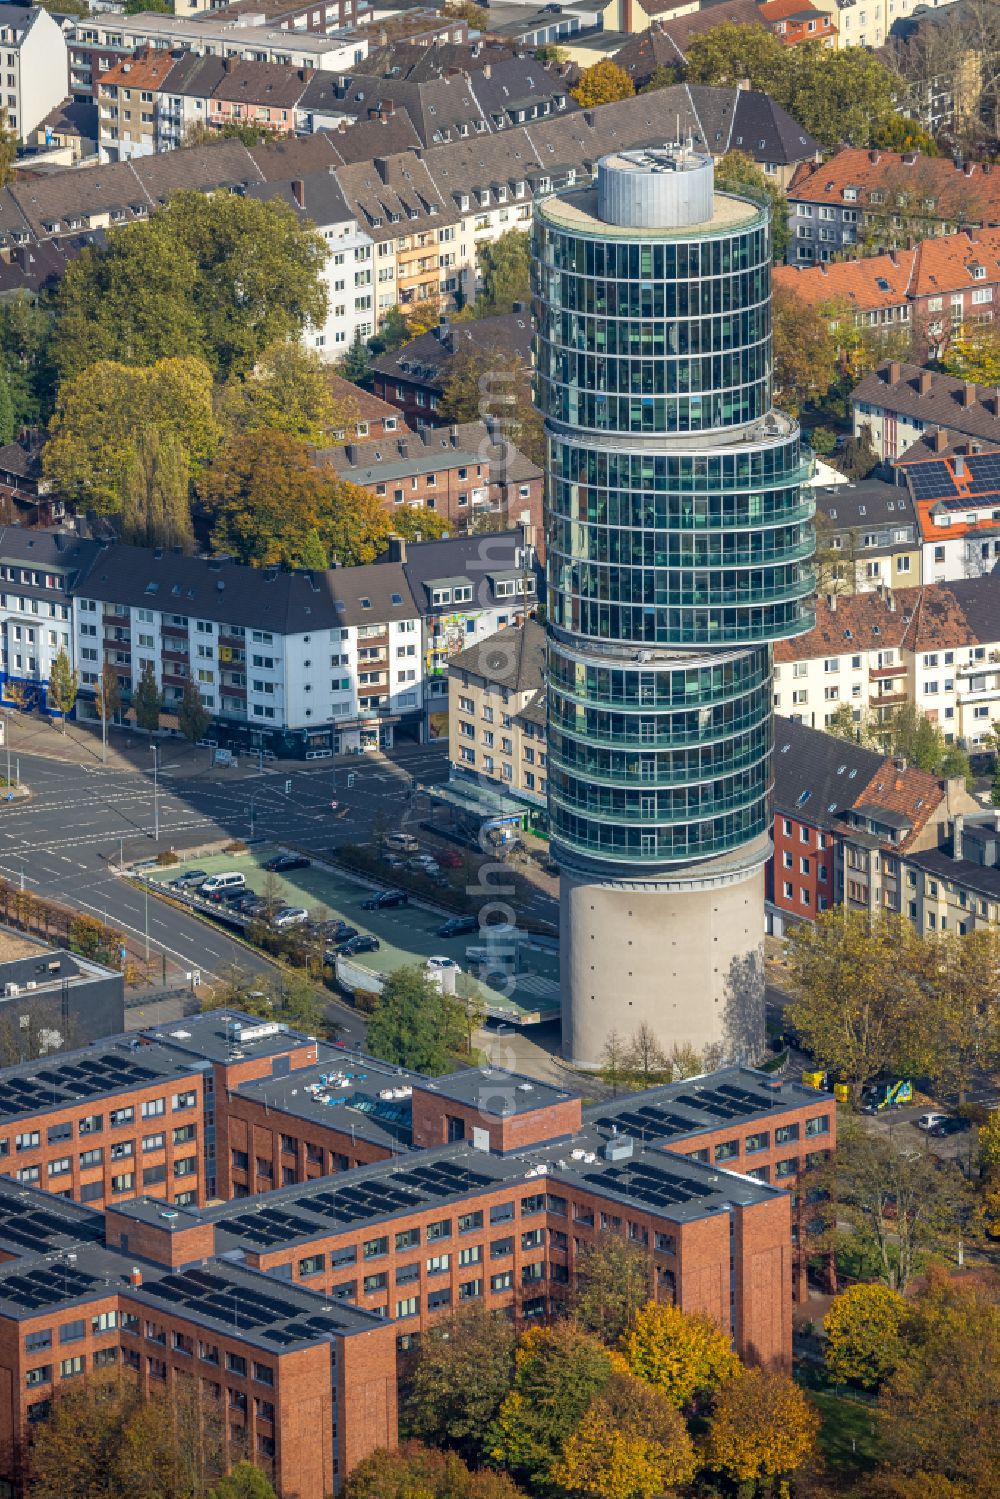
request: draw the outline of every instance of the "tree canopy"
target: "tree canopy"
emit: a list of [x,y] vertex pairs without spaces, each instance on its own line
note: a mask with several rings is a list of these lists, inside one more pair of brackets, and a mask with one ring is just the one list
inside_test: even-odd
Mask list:
[[892,128],[901,81],[873,52],[858,46],[835,51],[814,40],[789,46],[766,28],[727,21],[692,37],[687,48],[686,79],[690,82],[733,86],[746,77],[752,89],[768,94],[823,146],[831,149],[841,144],[867,146],[876,132]]
[[741,1363],[730,1347],[730,1339],[713,1319],[702,1314],[688,1315],[672,1304],[649,1301],[634,1317],[621,1343],[621,1349],[630,1370],[662,1392],[676,1408],[688,1407],[698,1398],[714,1393],[737,1373]]
[[285,433],[304,442],[320,445],[329,441],[331,433],[347,428],[358,416],[358,406],[351,400],[338,400],[333,396],[328,369],[315,350],[307,349],[300,342],[286,339],[273,344],[263,351],[255,366],[243,376],[234,375],[223,389],[220,402],[220,422],[233,433],[244,433],[264,429]]
[[324,321],[327,295],[320,276],[328,251],[320,234],[302,227],[287,204],[219,193],[179,192],[147,222],[109,229],[105,245],[88,247],[68,266],[57,293],[53,356],[61,380],[69,379],[102,360],[140,366],[183,355],[199,358],[221,379],[248,372],[269,345],[298,335],[306,324]]
[[438,1076],[453,1069],[456,1055],[464,1045],[466,1033],[464,1009],[454,998],[442,993],[420,966],[400,968],[390,975],[368,1021],[366,1043],[374,1055],[390,1063]]
[[645,1252],[618,1234],[608,1232],[600,1235],[595,1242],[585,1247],[577,1257],[571,1301],[572,1310],[581,1327],[613,1346],[623,1337],[635,1313],[648,1302],[651,1292],[650,1266]]
[[826,1368],[837,1383],[854,1383],[866,1388],[875,1388],[894,1372],[903,1356],[902,1329],[906,1314],[906,1303],[900,1294],[883,1283],[851,1285],[834,1300],[824,1320],[826,1338],[824,1353]]
[[772,300],[775,400],[778,405],[796,414],[806,405],[818,403],[825,397],[838,376],[838,346],[828,318],[789,289],[779,285],[774,288]]
[[628,73],[610,58],[604,58],[582,72],[578,83],[570,91],[573,98],[582,108],[587,109],[632,97],[635,93],[634,85]]
[[820,1423],[817,1413],[798,1384],[781,1371],[756,1367],[743,1369],[720,1389],[709,1419],[705,1451],[709,1467],[723,1473],[740,1485],[790,1477],[812,1455]]
[[530,298],[530,235],[526,232],[512,228],[493,241],[485,241],[476,248],[477,269],[483,287],[475,301],[475,313],[476,317],[510,313],[515,301],[527,304]]
[[1000,333],[995,326],[972,327],[964,325],[951,341],[942,362],[947,373],[962,379],[993,387],[1000,385]]
[[404,1414],[407,1427],[418,1437],[433,1444],[453,1446],[463,1458],[473,1463],[482,1460],[486,1435],[509,1390],[513,1378],[515,1334],[509,1319],[473,1305],[446,1322],[434,1324],[421,1340],[408,1385]]
[[716,189],[748,193],[771,204],[772,248],[775,263],[782,264],[791,235],[789,227],[787,198],[781,188],[765,175],[749,155],[739,150],[730,150],[716,163],[714,177]]
[[587,1409],[579,1425],[563,1443],[561,1455],[551,1466],[551,1478],[566,1492],[595,1499],[661,1499],[674,1485],[689,1483],[697,1466],[695,1448],[682,1416],[661,1392],[627,1373],[616,1373]]
[[127,524],[133,520],[128,499],[141,493],[140,471],[155,441],[161,454],[168,450],[176,470],[169,483],[178,484],[177,467],[186,479],[196,476],[211,458],[218,440],[210,370],[202,360],[190,357],[166,357],[146,367],[135,367],[104,359],[64,383],[43,456],[43,470],[59,491],[81,508],[91,506],[99,512],[122,514]]

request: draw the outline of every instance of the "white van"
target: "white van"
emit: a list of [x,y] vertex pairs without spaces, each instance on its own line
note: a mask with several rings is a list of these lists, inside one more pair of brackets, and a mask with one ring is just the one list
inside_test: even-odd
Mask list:
[[223,872],[209,876],[200,887],[199,893],[207,899],[219,899],[230,892],[244,889],[246,885],[246,878],[241,872]]

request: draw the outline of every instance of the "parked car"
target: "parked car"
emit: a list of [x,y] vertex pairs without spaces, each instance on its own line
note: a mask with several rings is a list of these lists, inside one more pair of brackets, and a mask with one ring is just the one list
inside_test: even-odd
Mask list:
[[210,900],[221,900],[226,892],[236,890],[243,892],[246,888],[246,877],[240,872],[230,871],[211,875],[206,878],[199,887],[199,894]]
[[277,855],[266,861],[262,866],[265,871],[278,872],[285,872],[310,867],[310,860],[302,855],[286,853]]
[[206,870],[191,870],[177,877],[169,882],[169,888],[180,890],[201,885],[208,878]]
[[369,910],[376,910],[394,907],[404,906],[408,904],[408,895],[402,890],[382,890],[361,902],[362,909]]
[[938,1120],[938,1122],[930,1127],[928,1132],[931,1136],[939,1138],[968,1131],[971,1127],[969,1119],[956,1116],[948,1116]]
[[272,918],[272,925],[279,930],[299,925],[308,920],[308,912],[305,908],[297,907],[283,907]]
[[932,1111],[919,1116],[914,1122],[915,1126],[919,1129],[928,1131],[948,1117],[947,1115],[939,1111]]
[[440,866],[434,858],[428,855],[421,855],[408,861],[407,867],[411,872],[428,876],[440,874]]
[[358,934],[358,929],[339,919],[327,923],[324,930],[329,941],[334,944],[346,941]]
[[337,947],[337,952],[345,956],[351,956],[380,950],[380,941],[372,935],[360,934],[341,944]]
[[385,848],[392,850],[409,853],[413,853],[419,849],[419,844],[414,836],[404,833],[389,834],[385,839]]
[[385,862],[389,868],[395,871],[405,870],[406,862],[404,858],[397,854],[388,854],[385,858]]
[[252,892],[242,894],[239,900],[235,902],[235,909],[241,914],[252,917],[260,914],[267,910],[267,903],[264,899]]
[[444,849],[437,853],[436,858],[438,864],[444,868],[462,868],[464,861],[463,855],[458,850],[452,849]]
[[479,918],[475,916],[459,916],[448,919],[437,930],[436,935],[443,938],[450,938],[474,932],[479,929]]

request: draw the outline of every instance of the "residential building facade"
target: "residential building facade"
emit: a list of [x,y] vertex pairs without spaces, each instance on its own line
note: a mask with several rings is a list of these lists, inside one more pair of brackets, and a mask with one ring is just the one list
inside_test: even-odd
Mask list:
[[67,72],[67,44],[62,30],[49,11],[41,7],[1,4],[0,9],[0,67],[3,77],[2,99],[4,124],[21,142],[26,142],[39,124],[66,96]]
[[921,457],[948,451],[950,439],[961,438],[978,443],[983,451],[1000,449],[1000,399],[996,390],[896,360],[886,360],[862,379],[851,395],[855,436],[867,426],[880,459],[890,463],[904,457],[913,446],[926,441],[937,431],[944,433],[945,441],[920,450]]
[[918,586],[923,580],[921,543],[914,503],[907,487],[871,478],[859,481],[816,486],[818,550],[818,586],[821,592],[854,594],[884,586],[891,588]]
[[856,723],[876,727],[889,721],[898,705],[910,702],[941,728],[947,742],[956,742],[973,751],[988,745],[1000,716],[1000,573],[983,577],[897,590],[883,588],[853,596],[826,595],[818,599],[815,629],[793,641],[778,642],[775,648],[774,705],[777,712],[814,728],[827,728],[847,704]]
[[528,805],[532,822],[545,826],[547,801],[547,754],[545,732],[545,632],[536,621],[529,619],[452,656],[448,668],[448,713],[449,759],[453,776],[476,783],[482,778],[497,783],[504,792]]

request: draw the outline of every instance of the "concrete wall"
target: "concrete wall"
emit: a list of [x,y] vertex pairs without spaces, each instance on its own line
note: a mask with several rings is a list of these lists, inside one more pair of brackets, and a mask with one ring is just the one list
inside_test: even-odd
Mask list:
[[693,869],[656,881],[591,882],[564,866],[562,872],[561,927],[563,1030],[563,1054],[576,1065],[598,1067],[611,1030],[628,1039],[645,1022],[668,1051],[676,1043],[729,1059],[754,1059],[763,1047],[763,872],[770,845],[766,838],[746,853],[743,869],[707,872],[699,882]]

